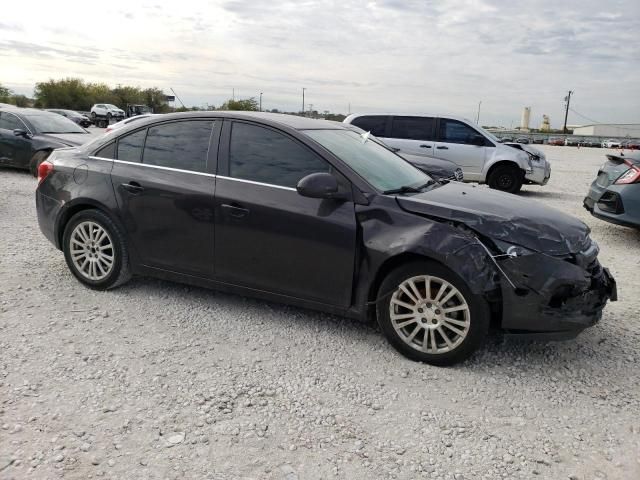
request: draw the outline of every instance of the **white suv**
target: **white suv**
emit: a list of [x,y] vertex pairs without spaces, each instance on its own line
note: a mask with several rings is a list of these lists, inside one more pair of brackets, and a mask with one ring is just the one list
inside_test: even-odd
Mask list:
[[116,118],[121,119],[125,117],[125,112],[121,109],[114,105],[110,104],[95,104],[91,109],[91,116],[93,121],[97,118],[106,118],[107,120],[111,120],[111,118]]
[[501,143],[497,137],[463,118],[439,115],[381,113],[383,114],[351,114],[343,121],[357,126],[381,139],[387,144],[409,154],[440,158],[452,161],[462,168],[465,180],[486,183],[492,188],[514,193],[519,191],[523,183],[545,185],[550,178],[550,166],[542,152],[527,145],[516,148]]

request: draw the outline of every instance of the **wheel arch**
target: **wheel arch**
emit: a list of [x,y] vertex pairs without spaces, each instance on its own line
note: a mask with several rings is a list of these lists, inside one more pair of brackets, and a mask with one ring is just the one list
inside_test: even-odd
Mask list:
[[507,166],[514,167],[522,171],[523,177],[526,170],[515,161],[513,160],[498,160],[489,166],[485,177],[487,182],[492,172],[497,168],[503,166]]
[[63,237],[66,226],[73,216],[82,211],[87,210],[98,210],[109,217],[124,233],[125,230],[122,224],[119,220],[111,211],[111,210],[101,203],[95,200],[88,198],[80,198],[66,204],[65,208],[60,213],[56,222],[55,233],[55,237],[58,248],[62,249]]

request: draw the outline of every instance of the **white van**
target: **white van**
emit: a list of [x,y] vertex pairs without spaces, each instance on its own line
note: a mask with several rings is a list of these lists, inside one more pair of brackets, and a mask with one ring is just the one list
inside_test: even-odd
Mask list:
[[520,149],[501,143],[495,136],[465,119],[446,115],[376,113],[378,114],[351,114],[343,121],[369,131],[389,145],[409,154],[441,158],[452,161],[462,168],[465,181],[487,183],[491,188],[514,193],[519,191],[523,183],[545,185],[550,178],[550,166],[542,152],[527,145],[522,145]]

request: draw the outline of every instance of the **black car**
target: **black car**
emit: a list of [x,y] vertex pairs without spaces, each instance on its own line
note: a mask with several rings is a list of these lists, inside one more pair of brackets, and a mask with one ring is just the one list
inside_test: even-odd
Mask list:
[[47,109],[47,111],[61,115],[71,120],[82,127],[86,128],[91,125],[91,121],[89,117],[76,111],[63,109]]
[[597,218],[616,224],[640,229],[640,152],[631,151],[618,154],[606,154],[607,160],[598,171],[597,177],[591,185],[588,193],[583,202],[585,208]]
[[456,182],[438,183],[383,146],[339,124],[295,116],[244,112],[190,112],[151,117],[103,136],[80,148],[57,151],[40,166],[36,200],[39,226],[46,237],[64,253],[68,267],[81,283],[95,289],[110,289],[127,281],[132,274],[149,275],[259,297],[362,319],[375,318],[391,344],[409,358],[440,365],[450,364],[465,358],[481,344],[491,324],[515,334],[531,333],[548,338],[571,338],[600,319],[607,300],[616,298],[615,281],[597,260],[598,248],[589,236],[589,227],[575,218],[520,197]]
[[88,141],[92,137],[88,132],[70,120],[57,114],[41,110],[24,108],[0,109],[0,166],[8,166],[30,170],[35,175],[38,165],[49,156],[54,149],[72,146],[77,146]]

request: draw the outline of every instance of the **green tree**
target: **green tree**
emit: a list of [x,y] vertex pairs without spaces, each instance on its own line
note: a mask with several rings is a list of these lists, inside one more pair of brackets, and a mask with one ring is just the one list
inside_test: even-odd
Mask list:
[[0,102],[7,103],[9,98],[12,93],[11,90],[1,84],[0,85]]
[[251,98],[243,100],[233,100],[231,99],[224,103],[218,110],[244,111],[259,111],[259,105],[257,101],[253,96]]
[[154,113],[166,113],[170,111],[170,109],[166,101],[166,96],[162,90],[156,87],[148,88],[142,91],[143,99],[142,103],[152,108]]

